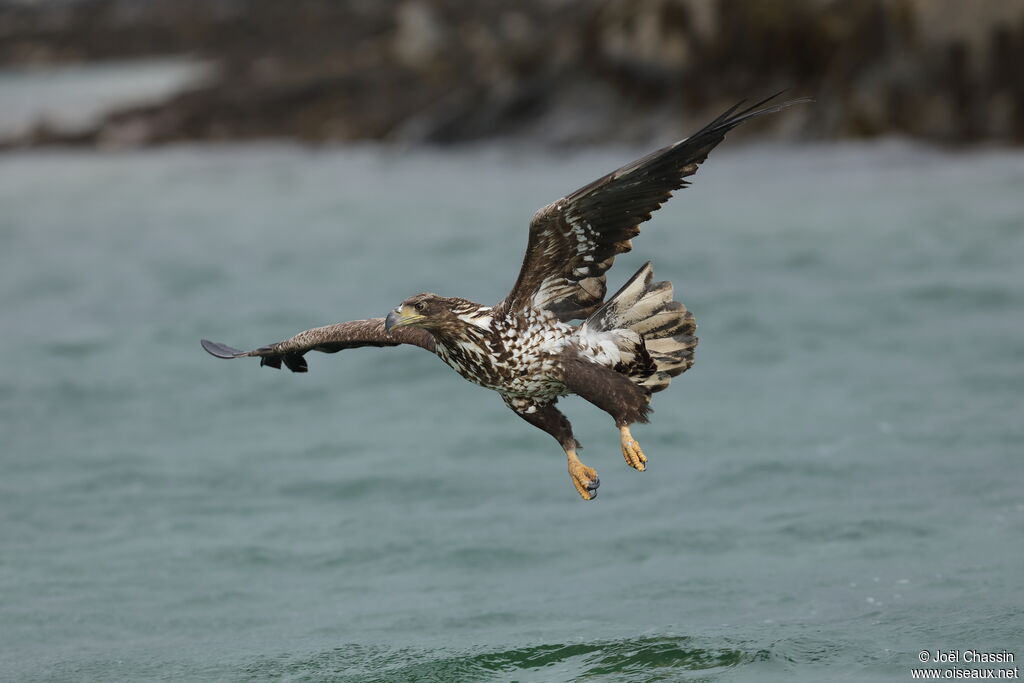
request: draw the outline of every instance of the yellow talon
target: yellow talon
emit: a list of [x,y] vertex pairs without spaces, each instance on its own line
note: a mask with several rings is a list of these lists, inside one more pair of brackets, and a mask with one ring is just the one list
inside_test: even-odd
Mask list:
[[639,471],[644,471],[646,467],[647,458],[641,449],[639,444],[633,437],[628,426],[621,426],[620,429],[622,454],[628,465]]
[[579,459],[574,450],[567,450],[566,452],[568,459],[568,472],[575,487],[580,496],[585,500],[593,500],[597,495],[597,489],[601,483],[595,469],[584,465]]

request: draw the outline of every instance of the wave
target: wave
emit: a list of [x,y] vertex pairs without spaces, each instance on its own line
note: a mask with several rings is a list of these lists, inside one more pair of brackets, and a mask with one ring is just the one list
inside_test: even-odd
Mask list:
[[264,660],[245,669],[246,680],[312,680],[342,683],[382,683],[386,681],[405,681],[449,683],[498,680],[521,681],[603,681],[715,680],[724,672],[745,663],[767,659],[770,655],[763,651],[748,652],[728,646],[715,647],[688,637],[665,636],[577,643],[540,644],[505,650],[451,651],[400,649],[354,645],[337,648],[303,658],[287,657]]

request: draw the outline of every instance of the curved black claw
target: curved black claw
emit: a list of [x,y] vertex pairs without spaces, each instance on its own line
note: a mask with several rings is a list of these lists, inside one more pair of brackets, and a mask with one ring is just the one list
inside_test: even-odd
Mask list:
[[596,498],[598,494],[597,490],[600,485],[600,479],[596,477],[589,482],[585,488],[590,495],[590,501]]
[[202,348],[212,356],[223,359],[230,359],[244,356],[248,353],[231,347],[226,345],[202,339],[201,344]]

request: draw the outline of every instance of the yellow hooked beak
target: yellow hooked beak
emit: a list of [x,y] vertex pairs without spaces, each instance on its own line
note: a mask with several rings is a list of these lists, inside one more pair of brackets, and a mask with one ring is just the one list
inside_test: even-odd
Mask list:
[[394,328],[406,326],[413,324],[423,319],[426,316],[421,315],[409,306],[403,305],[395,309],[388,314],[385,320],[385,330],[388,332]]

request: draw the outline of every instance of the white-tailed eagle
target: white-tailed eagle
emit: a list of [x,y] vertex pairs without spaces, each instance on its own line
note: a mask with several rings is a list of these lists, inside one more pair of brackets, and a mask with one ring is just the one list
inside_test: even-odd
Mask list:
[[803,99],[763,107],[770,98],[748,108],[732,107],[695,134],[626,165],[539,210],[531,219],[527,249],[518,279],[506,298],[492,307],[426,292],[410,297],[383,318],[352,321],[307,330],[287,340],[246,352],[202,339],[203,349],[219,358],[260,357],[260,365],[306,373],[305,353],[313,350],[329,353],[366,346],[415,345],[433,353],[467,380],[496,391],[517,415],[552,435],[565,450],[571,480],[583,500],[595,499],[600,480],[595,470],[580,461],[570,422],[555,406],[560,397],[575,393],[611,415],[620,433],[621,450],[629,467],[644,472],[647,459],[628,428],[633,423],[646,422],[652,393],[665,389],[673,378],[692,366],[697,343],[695,319],[682,303],[674,300],[670,282],[655,282],[648,262],[617,292],[606,300],[606,273],[617,255],[629,251],[641,224],[696,172],[699,165],[731,129],[754,117],[772,113]]

